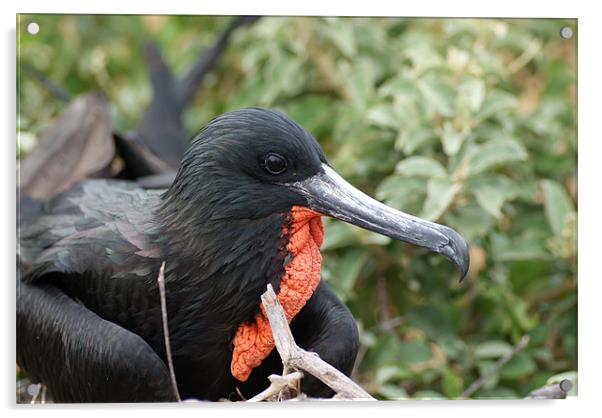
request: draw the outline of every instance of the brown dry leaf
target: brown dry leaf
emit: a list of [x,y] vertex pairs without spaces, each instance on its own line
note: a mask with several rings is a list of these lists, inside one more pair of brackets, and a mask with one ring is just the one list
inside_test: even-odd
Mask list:
[[469,246],[470,265],[469,270],[467,276],[468,281],[471,281],[482,271],[486,264],[486,253],[484,249],[480,246],[476,245]]
[[523,90],[519,98],[518,105],[518,112],[524,114],[529,114],[535,110],[539,105],[541,94],[543,93],[545,86],[544,80],[539,75],[531,75],[525,77],[522,84]]
[[101,93],[89,93],[75,99],[61,115],[57,121],[45,132],[38,146],[21,161],[19,173],[19,184],[21,197],[28,197],[40,200],[44,200],[56,193],[68,189],[73,183],[86,178],[95,176],[110,164],[115,153],[115,148],[107,106],[106,98]]
[[164,15],[144,15],[139,19],[141,19],[143,26],[151,32],[154,33],[158,32],[166,20],[168,16]]

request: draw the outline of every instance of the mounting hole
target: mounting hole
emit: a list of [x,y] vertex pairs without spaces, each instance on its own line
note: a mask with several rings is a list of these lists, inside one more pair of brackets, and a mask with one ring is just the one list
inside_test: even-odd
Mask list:
[[39,31],[39,26],[36,22],[32,22],[27,25],[27,32],[32,35],[36,35]]
[[573,34],[573,31],[571,27],[567,26],[563,27],[562,27],[560,31],[560,36],[564,39],[568,39],[572,38]]
[[564,379],[559,383],[560,389],[566,393],[567,393],[572,389],[572,385],[573,386],[571,381],[567,379]]
[[27,388],[27,392],[31,397],[36,396],[39,394],[40,390],[40,385],[38,384],[29,384]]

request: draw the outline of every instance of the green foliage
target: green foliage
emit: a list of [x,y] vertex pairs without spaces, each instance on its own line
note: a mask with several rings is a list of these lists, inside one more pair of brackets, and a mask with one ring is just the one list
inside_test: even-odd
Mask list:
[[[576,41],[559,38],[560,27],[570,24],[576,33],[577,21],[365,18],[305,18],[266,18],[235,33],[231,44],[185,114],[184,122],[191,135],[215,115],[242,106],[268,106],[283,110],[319,139],[332,166],[358,187],[395,208],[453,226],[469,241],[472,264],[467,280],[459,286],[456,273],[445,259],[337,221],[325,220],[323,276],[349,306],[360,325],[362,346],[356,376],[361,384],[381,399],[456,398],[480,376],[492,372],[473,398],[521,397],[559,373],[576,369],[577,319],[576,280]],[[19,56],[74,96],[90,89],[102,89],[110,99],[115,130],[124,131],[133,128],[151,94],[138,43],[150,35],[159,45],[178,75],[213,41],[228,17],[43,16],[34,16],[42,30],[34,38],[21,30],[30,19],[20,19]],[[20,76],[18,127],[23,135],[36,137],[63,106],[33,79]],[[530,344],[501,369],[495,365],[525,333],[530,336]]]

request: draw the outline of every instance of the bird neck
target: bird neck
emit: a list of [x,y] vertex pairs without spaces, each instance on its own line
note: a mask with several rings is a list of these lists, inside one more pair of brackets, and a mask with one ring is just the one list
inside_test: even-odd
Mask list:
[[[215,344],[232,344],[233,353],[230,367],[232,375],[242,382],[273,348],[272,336],[260,303],[260,297],[269,282],[277,293],[289,321],[301,310],[319,283],[321,260],[319,248],[323,238],[321,215],[306,208],[294,206],[287,212],[273,214],[255,219],[238,219],[222,220],[205,217],[191,214],[181,203],[176,206],[165,204],[161,207],[162,231],[155,239],[161,241],[165,260],[170,320],[193,323],[199,334],[205,334],[208,326],[224,330]],[[177,346],[178,334],[172,336]],[[194,330],[186,328],[188,334]]]
[[286,240],[281,231],[287,220],[286,214],[273,214],[255,219],[219,219],[211,216],[209,202],[195,201],[178,201],[168,198],[158,209],[156,216],[160,227],[154,237],[155,241],[160,243],[162,255],[166,262],[166,284],[171,305],[183,315],[229,326],[233,332],[239,323],[252,320],[258,309],[259,298],[269,282],[277,289],[284,270]]

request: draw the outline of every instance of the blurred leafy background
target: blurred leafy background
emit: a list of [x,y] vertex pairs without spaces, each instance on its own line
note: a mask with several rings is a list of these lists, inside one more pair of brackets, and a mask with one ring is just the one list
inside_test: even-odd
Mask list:
[[[516,398],[559,377],[576,378],[577,362],[576,175],[577,153],[576,126],[576,20],[490,19],[317,18],[267,17],[238,31],[183,117],[191,138],[208,120],[225,111],[250,105],[279,108],[317,137],[332,165],[353,184],[395,208],[452,226],[469,242],[472,265],[467,279],[460,285],[450,264],[443,258],[336,221],[325,220],[323,276],[352,311],[360,327],[362,345],[353,378],[380,399],[429,398]],[[106,16],[20,15],[19,63],[36,69],[73,96],[92,90],[102,90],[109,99],[114,131],[121,132],[133,129],[152,93],[140,46],[145,39],[154,39],[174,73],[181,74],[216,38],[230,17],[176,16]],[[65,104],[33,78],[18,72],[18,155],[30,151]],[[30,20],[38,23],[41,31],[33,37],[23,30]],[[575,36],[565,40],[558,34],[564,25],[572,28]],[[515,345],[528,336],[528,346],[512,351]],[[512,359],[501,368],[495,365],[504,356]]]

